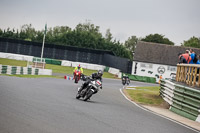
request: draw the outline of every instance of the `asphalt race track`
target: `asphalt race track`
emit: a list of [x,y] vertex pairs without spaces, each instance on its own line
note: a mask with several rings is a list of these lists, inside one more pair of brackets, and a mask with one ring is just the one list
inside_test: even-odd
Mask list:
[[[77,92],[77,87],[81,85],[81,81],[79,84],[74,84],[73,81],[61,79],[47,78],[24,78],[4,76],[0,76],[0,133],[80,133],[152,133],[196,133],[196,132],[178,124],[149,112],[142,110],[124,98],[119,89],[123,87],[120,80],[107,79],[103,79],[103,89],[93,96],[89,102],[85,102],[81,100],[77,100],[75,97]],[[148,86],[155,85],[140,82],[131,82],[131,86]]]

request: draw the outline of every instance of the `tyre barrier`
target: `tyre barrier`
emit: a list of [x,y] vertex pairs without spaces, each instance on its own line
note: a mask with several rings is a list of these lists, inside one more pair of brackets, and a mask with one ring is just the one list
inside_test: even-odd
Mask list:
[[74,80],[73,77],[65,75],[64,78],[64,79],[69,80]]
[[173,83],[173,82],[166,80],[161,80],[160,89],[160,94],[165,101],[170,104],[170,110],[175,113],[185,117],[192,120],[200,122],[200,90],[198,90],[188,87]]
[[52,70],[50,69],[46,69],[32,68],[17,66],[1,65],[0,63],[0,74],[16,75],[52,75]]

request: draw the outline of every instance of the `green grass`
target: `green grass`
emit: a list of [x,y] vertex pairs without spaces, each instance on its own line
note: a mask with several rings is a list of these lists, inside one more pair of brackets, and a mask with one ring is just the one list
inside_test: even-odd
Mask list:
[[25,61],[14,60],[10,59],[0,58],[0,64],[4,65],[17,66],[21,66],[26,67],[27,66],[27,62]]
[[[53,73],[59,73],[68,74],[72,75],[73,71],[74,68],[72,67],[63,66],[48,64],[46,64],[45,68],[48,69],[52,69]],[[9,59],[0,58],[0,64],[5,65],[17,66],[21,66],[25,67],[27,66],[27,62],[25,61],[21,61]],[[104,78],[116,78],[115,75],[108,73],[109,72],[104,72],[103,77]],[[85,75],[90,75],[95,72],[98,72],[95,70],[83,69]],[[56,76],[54,77],[60,78],[62,77],[60,76]],[[33,75],[28,75],[30,76],[26,76],[28,77],[31,76],[29,77],[33,77]],[[22,75],[22,77],[27,77],[24,75]],[[45,77],[49,77],[47,76],[42,76]],[[39,75],[38,77],[40,77]],[[53,77],[55,76],[51,76]]]
[[152,87],[134,87],[137,89],[127,89],[125,90],[132,100],[136,102],[137,103],[147,105],[161,106],[165,103],[163,99],[161,99],[163,98],[159,96],[159,91],[160,87],[159,86],[156,86]]

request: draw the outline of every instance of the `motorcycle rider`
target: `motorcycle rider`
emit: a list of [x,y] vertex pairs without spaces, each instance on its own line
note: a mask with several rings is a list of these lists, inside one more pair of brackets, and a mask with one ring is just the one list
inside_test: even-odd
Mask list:
[[[92,80],[96,80],[99,79],[102,83],[102,79],[103,71],[102,70],[98,70],[98,72],[97,73],[93,73],[92,76],[91,74]],[[85,87],[87,87],[91,80],[89,77],[82,85],[80,89],[78,91],[79,94]],[[95,91],[94,94],[98,92],[96,91]],[[101,87],[101,89],[102,89],[102,88]]]
[[130,80],[128,76],[129,75],[123,74],[122,79],[123,82],[123,77],[126,81],[127,82],[125,83],[130,82]]
[[73,73],[75,79],[75,70],[80,70],[81,72],[81,74],[83,74],[83,70],[81,66],[80,67],[80,63],[78,66],[74,68]]

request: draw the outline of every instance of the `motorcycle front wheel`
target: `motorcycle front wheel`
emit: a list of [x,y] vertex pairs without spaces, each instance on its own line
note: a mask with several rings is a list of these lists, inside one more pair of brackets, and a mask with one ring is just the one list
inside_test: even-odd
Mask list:
[[81,97],[79,93],[77,93],[76,98],[77,99],[79,99]]
[[75,83],[78,83],[78,76],[75,76]]
[[122,84],[125,85],[127,83],[124,81],[122,81]]
[[83,100],[86,101],[92,96],[93,92],[91,89],[86,95]]

